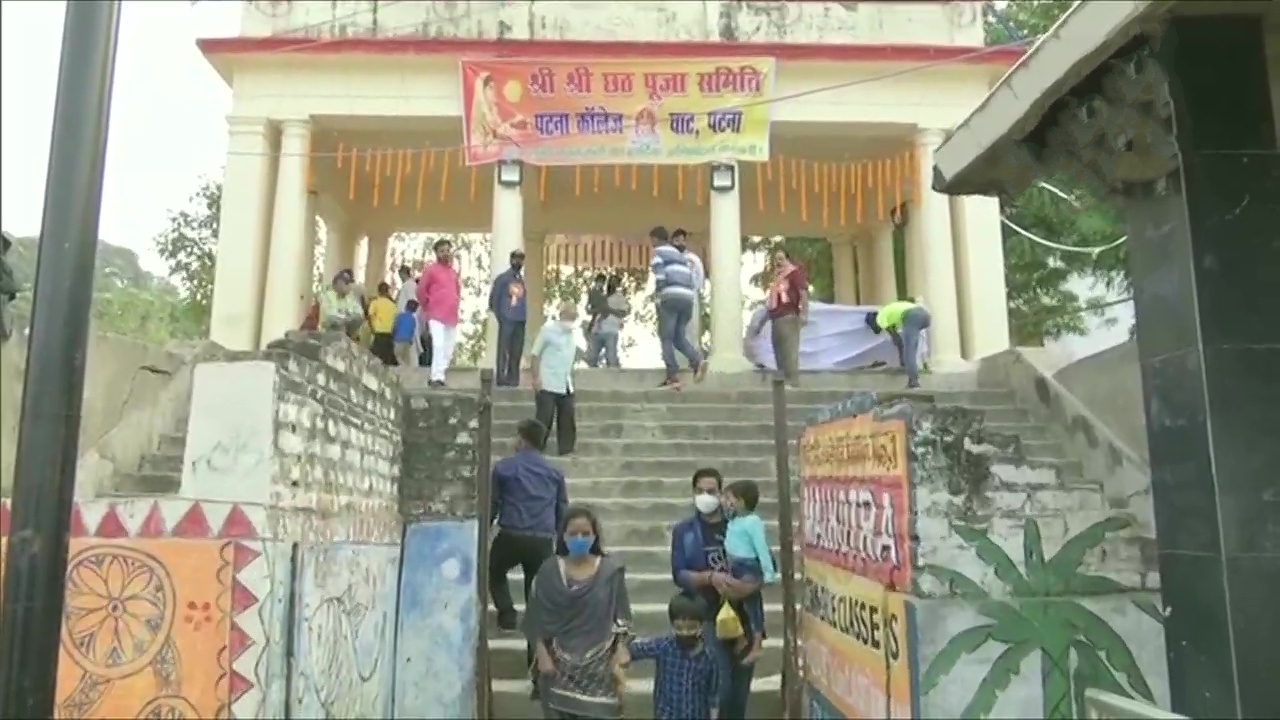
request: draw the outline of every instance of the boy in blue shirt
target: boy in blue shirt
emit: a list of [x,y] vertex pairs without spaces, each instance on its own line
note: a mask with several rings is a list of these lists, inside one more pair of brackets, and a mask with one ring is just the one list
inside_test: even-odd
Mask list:
[[[778,577],[766,536],[764,522],[755,512],[759,501],[759,490],[756,482],[745,480],[730,484],[722,494],[722,502],[728,521],[725,533],[724,547],[732,576],[736,579],[764,583],[776,582]],[[745,664],[752,664],[761,656],[765,636],[762,592],[758,591],[740,601],[747,625],[744,629],[750,645],[747,653],[741,661]]]
[[416,315],[419,303],[415,300],[408,300],[395,318],[392,329],[392,338],[394,345],[394,353],[399,365],[409,367],[415,365],[414,358],[415,339],[418,325]]
[[699,597],[684,593],[674,595],[667,608],[672,628],[672,634],[657,638],[632,640],[628,646],[629,661],[621,662],[624,666],[631,661],[652,659],[656,661],[653,702],[654,720],[717,720],[719,708],[719,677],[716,657],[704,644],[709,641],[703,637],[703,629],[710,616],[705,601]]

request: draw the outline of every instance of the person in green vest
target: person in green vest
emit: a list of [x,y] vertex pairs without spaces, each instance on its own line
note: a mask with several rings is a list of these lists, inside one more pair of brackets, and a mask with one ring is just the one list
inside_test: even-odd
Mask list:
[[877,311],[865,314],[865,322],[876,335],[885,330],[889,333],[898,351],[902,367],[906,370],[908,377],[907,388],[919,388],[919,375],[918,358],[921,333],[931,325],[930,313],[922,306],[910,301],[901,300],[884,305]]

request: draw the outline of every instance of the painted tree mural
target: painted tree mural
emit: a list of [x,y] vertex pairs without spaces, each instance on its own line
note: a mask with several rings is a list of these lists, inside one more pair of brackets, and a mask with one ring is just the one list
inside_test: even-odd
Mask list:
[[[948,586],[954,596],[973,599],[976,611],[991,621],[959,632],[943,646],[922,674],[920,692],[923,697],[936,687],[963,658],[992,643],[1003,647],[960,716],[968,718],[988,718],[1000,697],[1020,672],[1025,660],[1039,652],[1044,718],[1057,719],[1084,717],[1083,695],[1090,687],[1154,703],[1153,693],[1127,642],[1103,619],[1075,598],[1082,596],[1128,594],[1133,591],[1111,578],[1087,574],[1081,567],[1087,555],[1115,533],[1131,526],[1131,519],[1115,516],[1098,522],[1067,540],[1052,558],[1045,559],[1038,522],[1028,517],[1024,525],[1023,570],[984,530],[966,525],[953,525],[954,532],[973,549],[975,554],[1009,590],[1010,599],[993,598],[978,582],[955,570],[927,564],[921,569]],[[1158,622],[1164,621],[1159,609],[1147,599],[1133,601],[1138,608]]]

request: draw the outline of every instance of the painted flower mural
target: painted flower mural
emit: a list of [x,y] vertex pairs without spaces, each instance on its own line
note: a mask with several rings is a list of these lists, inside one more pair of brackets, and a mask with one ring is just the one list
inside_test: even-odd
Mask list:
[[[1086,596],[1128,594],[1133,590],[1108,577],[1088,574],[1082,568],[1085,558],[1113,534],[1131,526],[1131,520],[1122,516],[1100,520],[1066,541],[1053,557],[1045,558],[1038,522],[1028,517],[1023,527],[1023,570],[984,530],[966,525],[953,525],[953,530],[1008,589],[1009,599],[995,599],[976,581],[956,570],[926,564],[921,570],[948,586],[952,595],[973,600],[974,607],[988,622],[963,630],[946,642],[921,675],[920,694],[927,695],[965,658],[992,644],[1002,648],[959,716],[969,718],[989,718],[1001,696],[1033,655],[1039,655],[1044,719],[1084,717],[1083,694],[1090,687],[1154,703],[1153,691],[1127,642],[1111,625],[1077,598]],[[1144,598],[1131,601],[1138,609],[1159,623],[1164,619],[1156,604]]]

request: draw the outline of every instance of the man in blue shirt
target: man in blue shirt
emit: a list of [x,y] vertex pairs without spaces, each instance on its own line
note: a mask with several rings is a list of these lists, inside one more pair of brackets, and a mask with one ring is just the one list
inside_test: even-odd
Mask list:
[[510,267],[494,279],[489,298],[489,307],[498,325],[495,377],[495,384],[504,387],[518,387],[520,377],[520,364],[524,346],[527,311],[526,287],[522,275],[525,253],[517,248],[510,255]]
[[[759,583],[734,579],[730,574],[724,548],[726,520],[720,506],[720,493],[723,488],[723,476],[716,468],[702,468],[695,471],[692,481],[696,514],[674,526],[672,533],[671,562],[673,582],[683,590],[700,595],[706,600],[714,618],[723,599],[740,600],[759,590]],[[712,640],[707,646],[716,654],[719,671],[720,718],[735,720],[745,718],[755,666],[741,663],[744,653],[736,651],[733,645]],[[705,626],[704,638],[715,638],[715,623],[713,618]]]

